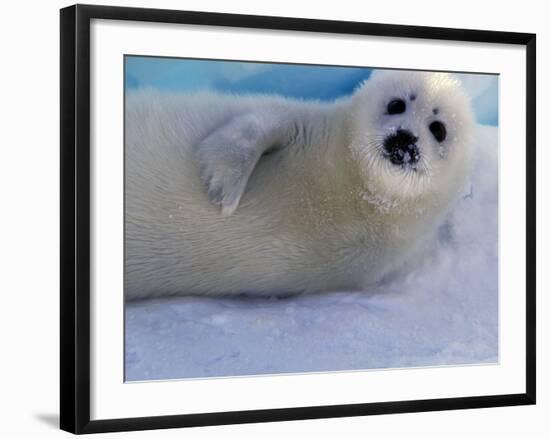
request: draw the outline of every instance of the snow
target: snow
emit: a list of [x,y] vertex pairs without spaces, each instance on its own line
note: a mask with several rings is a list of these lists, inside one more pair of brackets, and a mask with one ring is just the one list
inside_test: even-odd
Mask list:
[[428,254],[411,262],[401,277],[389,280],[375,291],[361,292],[339,292],[283,298],[221,298],[185,297],[153,300],[126,304],[126,333],[125,359],[127,380],[148,380],[367,369],[493,363],[498,361],[498,159],[498,128],[479,125],[477,129],[476,163],[471,179],[471,187],[452,211]]

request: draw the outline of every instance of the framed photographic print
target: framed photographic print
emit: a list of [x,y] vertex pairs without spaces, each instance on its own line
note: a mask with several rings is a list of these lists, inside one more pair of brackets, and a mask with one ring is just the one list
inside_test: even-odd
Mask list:
[[61,429],[84,433],[535,404],[535,34],[516,33],[164,10],[75,5],[61,10]]

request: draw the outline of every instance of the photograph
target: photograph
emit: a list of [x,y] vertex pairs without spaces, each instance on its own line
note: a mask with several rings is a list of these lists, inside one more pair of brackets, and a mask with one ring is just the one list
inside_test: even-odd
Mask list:
[[263,60],[206,59],[124,54],[124,382],[368,371],[407,368],[482,366],[499,363],[499,76],[496,72],[436,71],[388,68],[374,65],[328,65],[268,62]]
[[536,404],[536,303],[536,34],[489,26],[456,27],[453,23],[391,20],[307,18],[307,14],[277,15],[73,4],[60,10],[60,302],[59,372],[60,428],[74,434],[307,420],[427,412],[462,412],[472,418],[479,409]]

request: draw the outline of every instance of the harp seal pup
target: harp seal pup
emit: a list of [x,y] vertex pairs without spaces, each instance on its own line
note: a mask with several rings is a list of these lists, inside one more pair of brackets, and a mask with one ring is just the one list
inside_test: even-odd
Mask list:
[[473,118],[469,100],[456,79],[445,73],[397,71],[377,71],[349,97],[329,103],[293,100],[271,95],[224,95],[212,93],[177,95],[146,90],[127,93],[125,122],[125,295],[128,300],[166,295],[200,295],[233,294],[272,295],[333,290],[362,290],[379,282],[385,276],[399,269],[413,254],[428,242],[463,189],[471,163]]

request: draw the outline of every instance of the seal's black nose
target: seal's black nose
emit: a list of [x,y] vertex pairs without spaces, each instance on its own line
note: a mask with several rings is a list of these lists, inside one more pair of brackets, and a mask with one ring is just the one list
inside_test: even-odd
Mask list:
[[384,148],[388,157],[392,163],[397,165],[414,164],[419,161],[420,155],[419,150],[416,144],[418,140],[409,130],[398,129],[396,133],[387,137],[384,142]]

